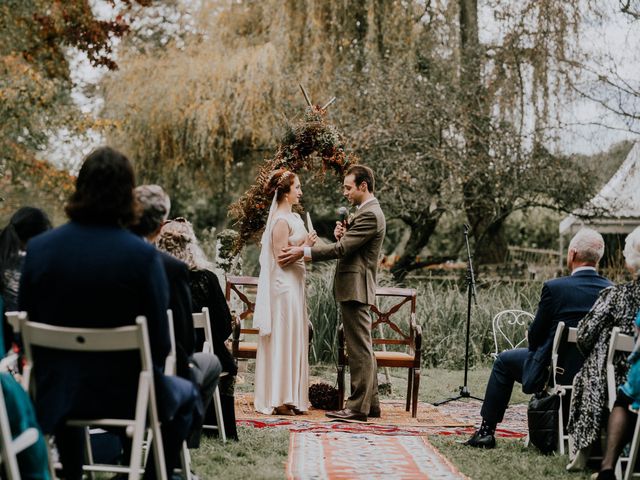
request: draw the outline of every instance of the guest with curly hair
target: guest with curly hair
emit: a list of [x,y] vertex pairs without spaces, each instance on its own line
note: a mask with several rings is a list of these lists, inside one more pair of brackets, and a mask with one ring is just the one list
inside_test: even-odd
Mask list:
[[[222,366],[222,371],[228,374],[220,377],[219,383],[225,433],[230,438],[238,440],[235,421],[234,398],[235,377],[237,373],[237,366],[231,353],[225,343],[232,331],[232,318],[219,282],[214,270],[214,266],[207,258],[200,246],[191,223],[180,217],[164,223],[156,240],[156,244],[160,250],[169,254],[185,263],[189,270],[189,284],[191,292],[193,312],[200,312],[203,307],[208,307],[210,313],[211,327],[213,338],[213,349]],[[195,351],[201,351],[204,340],[204,332],[196,331],[196,340]],[[215,416],[212,408],[208,408],[205,423],[215,423]]]
[[[575,377],[568,426],[571,448],[571,463],[566,467],[570,470],[578,470],[584,468],[592,445],[599,439],[604,417],[603,412],[607,405],[606,370],[606,362],[611,331],[616,326],[620,328],[622,333],[632,335],[634,331],[634,321],[640,306],[640,281],[638,275],[640,271],[640,226],[627,236],[623,253],[627,267],[634,274],[634,279],[630,282],[610,287],[603,290],[590,312],[581,321],[578,326],[577,346],[585,358],[584,366]],[[616,385],[622,384],[627,376],[628,364],[624,355],[617,355],[614,360]]]

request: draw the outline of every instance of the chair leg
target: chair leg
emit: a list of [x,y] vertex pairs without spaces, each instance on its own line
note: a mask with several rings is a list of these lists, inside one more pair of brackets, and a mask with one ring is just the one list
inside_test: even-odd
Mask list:
[[219,436],[223,443],[227,441],[223,417],[221,401],[219,387],[217,386],[214,392],[214,399],[213,397],[214,404],[214,408],[216,417]]
[[181,475],[184,480],[192,480],[191,469],[191,460],[189,451],[187,447],[186,440],[182,445],[181,453],[180,457],[181,463]]
[[[132,480],[140,478],[143,459],[143,444],[146,431],[145,427],[145,419],[151,417],[148,413],[152,399],[150,399],[150,383],[148,375],[141,375],[138,386],[138,396],[136,404],[135,421],[135,428],[131,430],[128,426],[126,435],[132,436],[129,479]],[[156,443],[154,438],[152,444]],[[153,431],[154,436],[157,432]]]
[[[91,435],[89,427],[84,427],[85,452],[85,465],[94,465],[93,453],[91,443]],[[89,471],[88,474],[90,480],[95,480],[95,475],[93,471]]]
[[337,369],[338,393],[338,410],[342,409],[344,405],[344,399],[345,393],[344,378],[345,374],[344,369],[344,365],[339,365]]
[[406,407],[406,412],[410,411],[411,400],[412,398],[412,393],[413,377],[414,369],[409,367],[408,372],[407,390]]
[[[624,478],[625,480],[630,479],[635,477],[634,473],[636,465],[636,461],[637,457],[640,439],[640,416],[636,422],[631,443],[630,451],[626,468]],[[616,471],[620,466],[620,461],[618,461],[616,467]]]
[[412,403],[412,418],[416,418],[417,415],[418,397],[420,381],[420,368],[415,368],[414,371],[413,380]]

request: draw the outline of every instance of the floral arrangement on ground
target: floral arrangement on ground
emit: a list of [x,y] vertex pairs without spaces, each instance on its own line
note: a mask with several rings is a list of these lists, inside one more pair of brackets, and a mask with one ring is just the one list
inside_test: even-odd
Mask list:
[[329,171],[341,178],[349,166],[357,163],[357,157],[346,153],[343,138],[335,126],[327,121],[325,109],[314,104],[306,109],[303,119],[295,125],[289,125],[272,159],[267,159],[260,168],[253,184],[242,196],[239,200],[230,206],[230,216],[236,220],[235,224],[239,234],[234,243],[234,254],[238,254],[245,244],[257,238],[265,225],[272,198],[267,198],[265,187],[273,170],[284,168],[295,173],[303,169],[315,170],[319,178],[323,181]]

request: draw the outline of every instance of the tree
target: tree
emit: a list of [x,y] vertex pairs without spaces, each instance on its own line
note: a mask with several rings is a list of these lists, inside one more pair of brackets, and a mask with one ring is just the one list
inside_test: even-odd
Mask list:
[[72,47],[84,52],[94,65],[116,68],[111,56],[111,39],[124,34],[128,27],[122,18],[112,22],[95,20],[87,0],[58,1],[34,0],[6,0],[0,5],[0,172],[3,176],[3,191],[6,196],[16,189],[23,200],[28,189],[36,197],[41,194],[49,195],[54,202],[60,204],[69,193],[72,179],[64,172],[60,172],[36,158],[46,147],[48,133],[59,124],[82,129],[88,123],[74,107],[70,98],[71,83],[64,49]]
[[[390,219],[402,223],[409,233],[394,271],[398,279],[424,263],[415,261],[436,230],[442,215],[463,212],[473,227],[479,261],[503,260],[506,249],[503,234],[504,220],[514,211],[538,204],[566,210],[580,203],[589,187],[571,164],[547,151],[545,127],[552,113],[549,107],[557,91],[551,69],[559,56],[568,57],[567,45],[576,21],[577,1],[488,2],[502,33],[491,45],[481,41],[477,4],[474,0],[314,2],[305,0],[222,2],[201,11],[202,30],[185,40],[185,47],[175,45],[149,55],[129,54],[121,61],[122,69],[106,83],[106,115],[120,126],[112,135],[137,158],[145,179],[165,183],[181,209],[192,203],[200,206],[187,211],[207,223],[226,224],[224,209],[233,197],[237,182],[237,165],[273,149],[286,118],[294,118],[302,106],[295,86],[301,81],[316,98],[338,97],[330,118],[346,135],[346,144],[379,173],[379,195]],[[328,203],[326,187],[308,184],[305,195],[311,208]],[[150,89],[148,80],[156,70],[164,74]],[[540,182],[539,171],[553,173],[551,182]],[[456,251],[436,256],[452,257]]]

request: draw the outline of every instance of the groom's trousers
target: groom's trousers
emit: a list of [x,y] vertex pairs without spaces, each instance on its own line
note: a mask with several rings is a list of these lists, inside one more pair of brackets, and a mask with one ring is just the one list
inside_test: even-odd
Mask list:
[[380,409],[378,393],[377,367],[372,345],[372,337],[371,333],[372,323],[369,305],[354,301],[340,302],[343,326],[347,350],[350,378],[351,393],[346,403],[346,408],[368,415],[371,409]]

